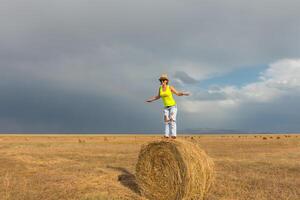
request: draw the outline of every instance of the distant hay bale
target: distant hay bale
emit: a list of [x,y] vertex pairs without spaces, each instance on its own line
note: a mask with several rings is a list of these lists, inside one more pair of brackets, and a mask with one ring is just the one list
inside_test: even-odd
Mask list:
[[151,200],[190,200],[194,199],[201,200],[206,199],[208,193],[213,182],[214,176],[214,163],[200,147],[193,143],[181,140],[167,140],[165,141],[155,141],[143,146],[141,149],[136,167],[136,178],[141,194]]
[[85,140],[78,139],[78,143],[85,143]]

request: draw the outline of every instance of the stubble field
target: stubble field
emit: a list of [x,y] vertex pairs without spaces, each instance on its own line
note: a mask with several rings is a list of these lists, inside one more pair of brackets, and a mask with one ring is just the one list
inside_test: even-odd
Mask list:
[[[60,199],[89,200],[144,200],[139,194],[138,186],[135,181],[135,166],[141,145],[151,141],[162,139],[157,135],[36,135],[0,135],[0,200],[56,200]],[[300,134],[283,134],[281,135],[221,135],[181,136],[177,139],[190,141],[198,144],[214,160],[216,167],[216,179],[209,196],[209,200],[244,200],[248,199],[263,200],[300,200]]]

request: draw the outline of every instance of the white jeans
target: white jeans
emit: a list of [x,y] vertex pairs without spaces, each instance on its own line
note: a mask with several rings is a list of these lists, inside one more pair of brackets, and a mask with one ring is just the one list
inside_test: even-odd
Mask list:
[[175,105],[176,106],[166,107],[165,107],[163,111],[164,113],[164,118],[165,132],[165,136],[169,137],[170,133],[170,129],[171,130],[171,134],[172,136],[176,136],[177,132],[176,121],[177,110],[177,106]]

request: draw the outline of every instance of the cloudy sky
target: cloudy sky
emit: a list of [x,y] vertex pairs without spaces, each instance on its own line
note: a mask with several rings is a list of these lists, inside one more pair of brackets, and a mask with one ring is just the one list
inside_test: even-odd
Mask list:
[[292,132],[300,131],[300,2],[296,0],[222,0],[61,0],[0,0],[0,132],[158,132],[163,130],[162,102],[145,103],[146,99],[157,94],[159,85],[158,78],[161,73],[168,73],[171,83],[177,90],[191,92],[191,97],[175,97],[179,108],[177,120],[179,131],[199,129]]

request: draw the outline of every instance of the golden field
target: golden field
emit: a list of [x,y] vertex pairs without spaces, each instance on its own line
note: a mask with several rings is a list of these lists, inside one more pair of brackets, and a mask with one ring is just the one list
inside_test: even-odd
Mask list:
[[[159,135],[0,135],[0,200],[57,200],[61,199],[66,200],[70,199],[83,200],[133,200],[144,199],[139,194],[138,187],[135,181],[135,166],[141,145],[151,141],[161,139]],[[244,200],[248,199],[263,200],[300,200],[300,134],[280,135],[275,135],[199,135],[181,136],[177,139],[188,140],[199,144],[214,161],[216,166],[216,179],[209,196],[209,200]]]

